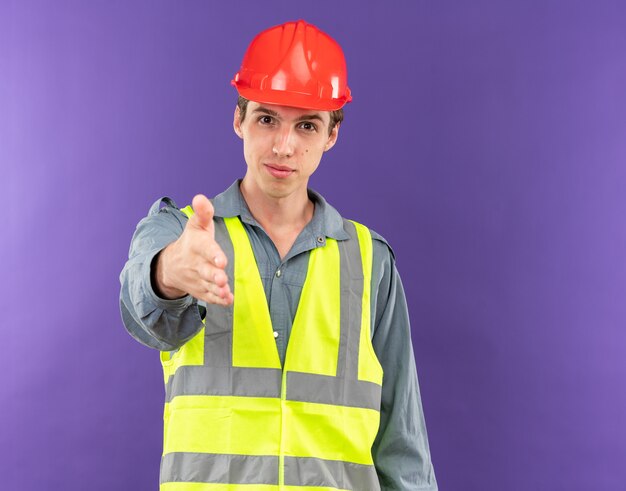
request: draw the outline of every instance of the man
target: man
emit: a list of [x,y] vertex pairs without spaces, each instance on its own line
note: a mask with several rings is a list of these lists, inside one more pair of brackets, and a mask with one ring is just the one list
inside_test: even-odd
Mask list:
[[342,50],[334,40],[315,27],[300,20],[268,29],[254,39],[233,82],[240,95],[233,120],[234,131],[243,141],[246,175],[212,201],[199,194],[189,207],[179,211],[168,198],[157,201],[135,232],[127,264],[121,274],[121,311],[127,330],[141,343],[160,350],[166,386],[164,445],[160,481],[162,490],[437,490],[429,452],[411,345],[406,301],[387,241],[365,226],[346,220],[307,185],[322,156],[336,144],[343,115],[342,106],[351,100]]

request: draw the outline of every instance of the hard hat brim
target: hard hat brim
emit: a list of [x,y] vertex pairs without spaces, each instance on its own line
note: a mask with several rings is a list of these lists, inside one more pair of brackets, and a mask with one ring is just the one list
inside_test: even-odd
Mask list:
[[271,104],[308,109],[326,111],[335,111],[341,108],[352,99],[348,88],[347,97],[335,99],[321,99],[309,94],[270,90],[259,90],[241,86],[233,80],[231,83],[237,90],[240,96],[252,101],[259,103]]

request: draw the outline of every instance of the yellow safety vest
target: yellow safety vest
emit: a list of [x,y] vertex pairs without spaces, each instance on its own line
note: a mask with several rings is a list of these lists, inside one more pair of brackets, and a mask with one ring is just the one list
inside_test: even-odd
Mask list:
[[[166,392],[164,415],[164,442],[160,479],[160,491],[325,491],[338,490],[375,491],[381,489],[370,452],[379,427],[380,401],[383,373],[370,340],[370,293],[372,262],[372,240],[368,227],[345,220],[343,225],[351,239],[339,241],[329,238],[324,246],[310,251],[308,268],[288,345],[284,365],[280,362],[265,294],[249,238],[239,217],[215,220],[216,239],[228,257],[229,276],[235,299],[231,307],[208,305],[204,327],[175,353],[161,352]],[[190,217],[194,210],[188,207],[182,210]]]

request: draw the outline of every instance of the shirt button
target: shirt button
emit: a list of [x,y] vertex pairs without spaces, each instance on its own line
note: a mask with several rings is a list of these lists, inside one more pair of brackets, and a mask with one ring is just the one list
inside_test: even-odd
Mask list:
[[280,334],[276,331],[275,332],[274,330],[273,335],[276,339],[279,335]]
[[279,268],[276,272],[276,277],[280,278],[282,273],[280,269]]
[[322,243],[324,242],[324,238],[322,236],[318,236],[317,238],[317,242],[321,244]]

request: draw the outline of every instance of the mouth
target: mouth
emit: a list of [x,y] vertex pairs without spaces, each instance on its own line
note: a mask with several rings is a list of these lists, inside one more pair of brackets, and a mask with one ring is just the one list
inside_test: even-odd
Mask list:
[[265,167],[272,176],[279,179],[283,179],[288,177],[296,171],[289,167],[276,164],[264,164]]

